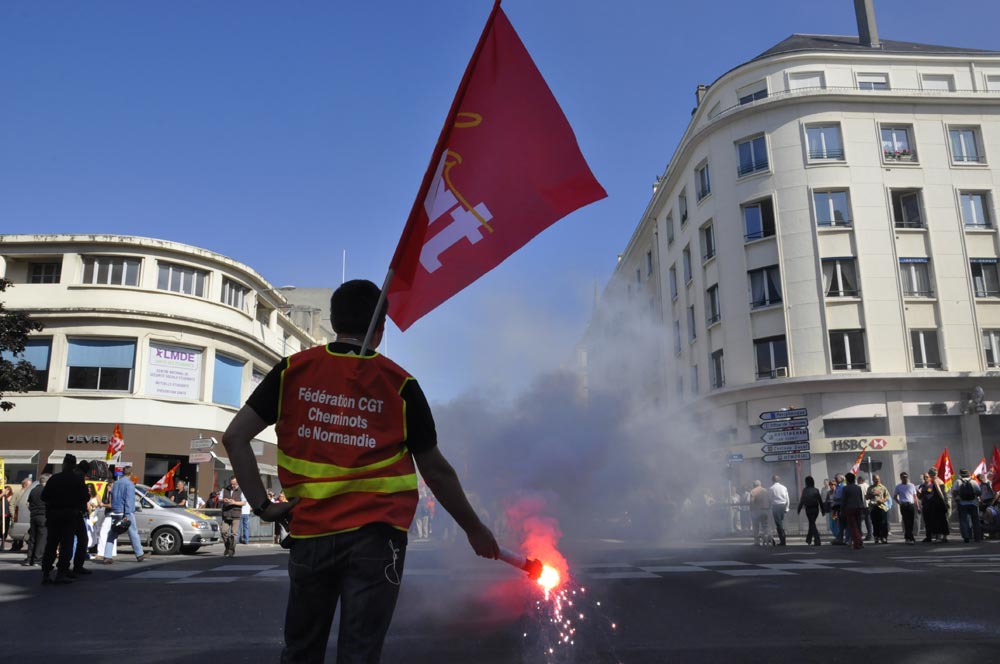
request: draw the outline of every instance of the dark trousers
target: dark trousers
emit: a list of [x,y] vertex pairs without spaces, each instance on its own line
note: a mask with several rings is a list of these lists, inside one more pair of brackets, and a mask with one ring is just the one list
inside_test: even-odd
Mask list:
[[872,522],[872,531],[875,538],[880,540],[888,538],[888,516],[887,512],[878,507],[869,509]]
[[915,540],[913,529],[914,529],[915,513],[915,506],[911,503],[901,503],[899,504],[904,530],[904,535],[905,541],[909,542]]
[[958,516],[961,535],[966,542],[974,538],[975,541],[982,541],[983,535],[980,520],[980,513],[977,505],[970,505],[958,504]]
[[772,506],[772,513],[777,533],[779,537],[780,543],[783,546],[786,542],[786,533],[783,524],[786,512],[786,505]]
[[871,538],[873,530],[873,521],[870,509],[866,507],[862,509],[861,515],[860,519],[863,520],[866,534],[866,538]]
[[88,541],[86,525],[82,515],[78,515],[77,522],[74,530],[75,544],[75,551],[73,557],[73,565],[74,569],[82,569],[88,554]]
[[26,545],[26,560],[32,564],[40,562],[43,557],[46,544],[46,538],[47,532],[45,516],[32,516],[30,519]]
[[325,657],[329,633],[338,603],[341,609],[340,626],[337,643],[337,664],[376,663],[380,660],[383,643],[393,615],[402,575],[407,540],[406,533],[384,524],[371,524],[356,531],[321,537],[295,540],[290,552],[289,569],[290,584],[284,631],[285,645],[281,658],[282,664],[303,663],[322,663]]
[[819,509],[814,507],[806,507],[806,514],[808,521],[808,530],[806,538],[806,544],[820,544],[820,537],[819,532],[816,526],[816,521],[819,515]]
[[58,562],[57,567],[60,573],[69,571],[72,554],[77,517],[76,510],[65,513],[59,511],[55,513],[49,512],[46,517],[47,531],[47,539],[42,560],[42,569],[45,574],[50,573],[56,558],[56,551],[58,547]]
[[858,549],[862,548],[862,543],[863,539],[860,524],[862,517],[862,510],[859,508],[851,508],[842,511],[845,517],[847,528],[852,540],[854,549]]

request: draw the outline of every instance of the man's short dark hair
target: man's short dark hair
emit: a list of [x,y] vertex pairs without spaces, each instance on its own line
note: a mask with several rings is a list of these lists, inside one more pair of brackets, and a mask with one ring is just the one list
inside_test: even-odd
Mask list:
[[[336,289],[331,298],[330,312],[332,327],[339,334],[347,334],[362,335],[366,333],[380,296],[380,289],[372,282],[368,280],[352,280],[344,283]],[[385,322],[388,304],[386,300],[379,315],[376,328]]]

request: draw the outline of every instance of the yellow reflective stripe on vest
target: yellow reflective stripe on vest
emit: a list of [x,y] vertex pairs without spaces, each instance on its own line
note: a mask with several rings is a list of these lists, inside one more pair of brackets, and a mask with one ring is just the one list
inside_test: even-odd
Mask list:
[[417,477],[415,473],[410,475],[382,478],[371,478],[351,480],[306,483],[284,488],[285,494],[290,497],[298,497],[314,499],[324,499],[347,493],[361,492],[374,493],[395,493],[417,489]]
[[401,460],[409,453],[405,447],[397,454],[384,460],[364,466],[354,467],[344,467],[332,464],[313,462],[292,457],[286,454],[279,448],[277,452],[277,465],[294,474],[315,479],[322,479],[360,474],[389,466]]

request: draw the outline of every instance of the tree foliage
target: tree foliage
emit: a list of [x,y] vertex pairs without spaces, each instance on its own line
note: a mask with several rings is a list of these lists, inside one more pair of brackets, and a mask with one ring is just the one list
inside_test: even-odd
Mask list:
[[[16,358],[24,352],[27,341],[31,332],[38,332],[43,329],[43,325],[29,316],[26,312],[6,310],[0,300],[0,410],[9,411],[15,406],[12,402],[4,400],[4,394],[14,392],[26,392],[34,385],[36,377],[34,365],[25,360]],[[13,287],[12,283],[0,277],[0,292],[5,292],[8,287]],[[4,358],[14,356],[14,361]]]

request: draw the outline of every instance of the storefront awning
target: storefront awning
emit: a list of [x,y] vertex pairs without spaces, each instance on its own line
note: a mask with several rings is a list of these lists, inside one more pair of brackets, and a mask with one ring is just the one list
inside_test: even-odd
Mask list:
[[261,475],[278,476],[278,470],[277,466],[272,465],[258,462],[258,467]]
[[210,451],[210,453],[215,460],[217,462],[221,463],[223,468],[226,470],[232,470],[232,467],[230,463],[228,458],[217,455],[214,451]]
[[22,464],[26,465],[31,464],[36,464],[39,450],[0,450],[0,457],[7,465]]
[[[66,454],[72,454],[76,457],[77,461],[86,460],[90,461],[95,460],[100,460],[102,461],[106,459],[106,450],[78,450],[54,450],[49,456],[46,463],[53,464],[62,464],[64,458]],[[129,462],[121,462],[124,464],[129,464]]]

